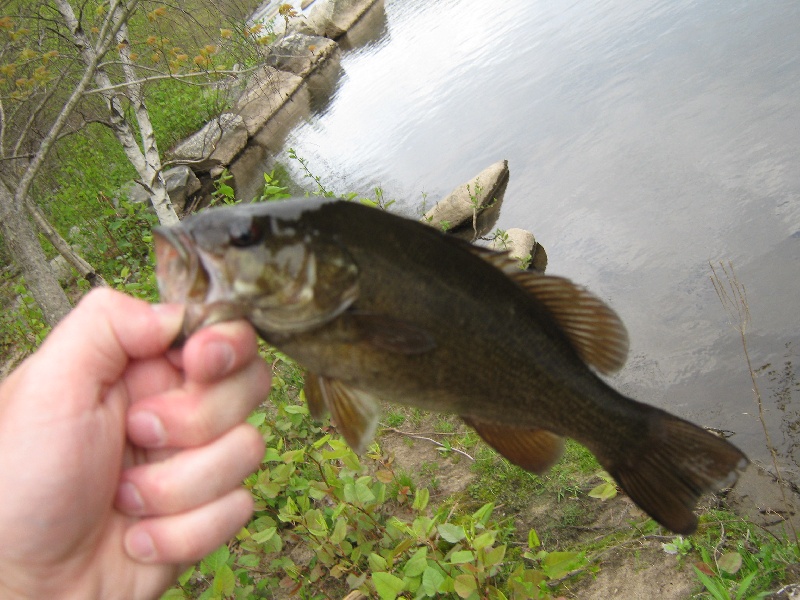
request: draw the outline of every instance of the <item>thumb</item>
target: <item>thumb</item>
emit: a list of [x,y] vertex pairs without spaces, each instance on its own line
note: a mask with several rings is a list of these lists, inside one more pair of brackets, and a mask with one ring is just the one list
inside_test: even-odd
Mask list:
[[86,377],[95,379],[99,382],[109,384],[117,380],[127,366],[129,360],[154,357],[164,353],[180,331],[183,315],[183,307],[178,305],[150,304],[109,288],[96,288],[86,295],[72,311],[54,328],[37,353],[40,360],[44,360],[56,381],[61,375],[68,379],[74,376],[76,369]]

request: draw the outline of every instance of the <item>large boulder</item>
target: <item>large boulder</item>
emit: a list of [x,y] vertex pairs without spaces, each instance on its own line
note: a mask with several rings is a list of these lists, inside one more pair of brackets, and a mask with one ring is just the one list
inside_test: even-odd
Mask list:
[[290,26],[301,32],[310,32],[333,39],[337,39],[346,33],[364,14],[377,0],[316,0],[312,5],[306,19],[296,19],[296,24]]
[[330,39],[322,36],[312,36],[299,33],[293,33],[282,38],[270,46],[269,54],[266,61],[267,65],[282,71],[287,71],[301,77],[306,77],[321,64],[339,52],[338,45]]
[[244,92],[238,100],[233,110],[242,120],[248,136],[254,136],[275,113],[288,101],[302,85],[303,79],[291,72],[279,70],[273,67],[266,66],[259,69],[252,75]]
[[189,164],[195,172],[206,172],[219,165],[228,165],[233,159],[245,146],[248,140],[248,130],[244,117],[238,114],[228,113],[223,113],[219,117],[208,122],[204,127],[181,142],[170,153],[172,160]]
[[489,166],[471,180],[458,186],[423,216],[423,221],[433,226],[469,239],[474,239],[486,233],[496,219],[498,210],[507,186],[509,175],[508,163],[505,159]]

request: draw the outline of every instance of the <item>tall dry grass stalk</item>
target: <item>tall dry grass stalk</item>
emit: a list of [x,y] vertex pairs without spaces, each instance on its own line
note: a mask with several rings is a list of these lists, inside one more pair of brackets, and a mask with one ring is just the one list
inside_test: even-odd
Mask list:
[[[780,469],[777,456],[777,452],[771,438],[765,419],[763,401],[758,385],[756,373],[752,365],[747,342],[747,331],[751,318],[745,287],[738,279],[731,262],[725,263],[721,261],[717,266],[710,262],[711,274],[710,278],[719,299],[731,320],[731,325],[739,334],[752,384],[752,388],[767,447],[770,453],[775,473],[779,483],[784,506],[790,514],[790,509],[786,496],[786,484]],[[800,539],[791,518],[787,519],[796,543],[800,547]]]

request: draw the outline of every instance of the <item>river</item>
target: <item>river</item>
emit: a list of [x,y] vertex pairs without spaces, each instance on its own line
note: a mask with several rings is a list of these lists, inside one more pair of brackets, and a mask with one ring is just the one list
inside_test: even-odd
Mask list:
[[255,182],[278,161],[300,182],[300,165],[286,156],[293,147],[330,190],[369,193],[378,185],[401,212],[414,215],[495,161],[507,158],[511,175],[498,226],[530,229],[548,251],[548,272],[567,276],[595,291],[618,311],[630,331],[630,362],[611,382],[617,389],[707,426],[735,432],[732,440],[760,462],[769,460],[740,337],[712,287],[709,262],[730,261],[746,291],[751,318],[746,341],[764,403],[765,419],[784,466],[800,482],[800,389],[796,371],[800,362],[800,4],[795,0],[648,0],[573,1],[385,0],[359,26],[342,56],[339,75],[274,146],[275,155],[253,170]]

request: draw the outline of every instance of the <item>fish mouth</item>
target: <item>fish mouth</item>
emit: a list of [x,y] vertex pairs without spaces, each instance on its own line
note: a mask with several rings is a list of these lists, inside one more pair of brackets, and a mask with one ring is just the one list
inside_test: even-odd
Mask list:
[[183,304],[185,308],[184,318],[180,335],[173,345],[179,345],[189,336],[202,327],[223,321],[235,319],[244,316],[243,310],[232,303],[231,286],[225,276],[225,271],[223,261],[197,247],[192,237],[178,227],[155,227],[153,232],[156,267],[156,277],[162,302]]

